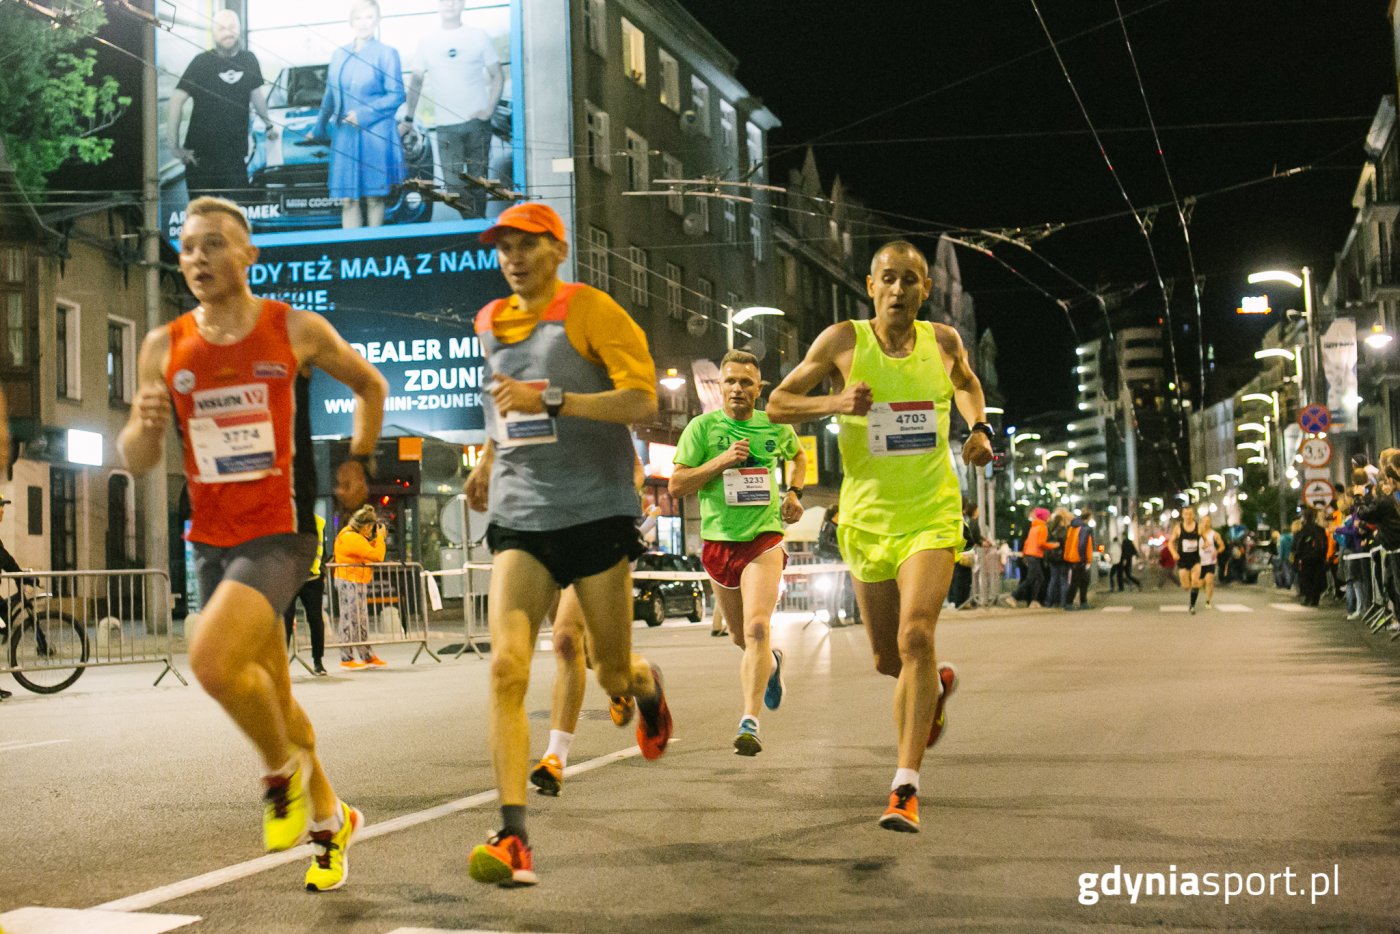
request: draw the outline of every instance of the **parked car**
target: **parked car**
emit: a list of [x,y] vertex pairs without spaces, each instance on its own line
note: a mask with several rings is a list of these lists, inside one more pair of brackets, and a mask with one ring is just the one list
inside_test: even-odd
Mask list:
[[[667,618],[682,616],[693,622],[698,622],[703,618],[705,606],[705,593],[703,581],[697,580],[634,579],[634,619],[641,619],[652,627],[658,626]],[[676,555],[658,552],[649,552],[639,557],[636,564],[636,571],[675,572],[703,571],[699,558],[691,555]]]

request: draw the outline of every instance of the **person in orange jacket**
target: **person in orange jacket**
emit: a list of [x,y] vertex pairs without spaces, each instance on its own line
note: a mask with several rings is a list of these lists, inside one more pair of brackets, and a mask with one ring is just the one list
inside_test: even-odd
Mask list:
[[[334,555],[336,565],[334,573],[339,609],[341,643],[363,643],[368,641],[368,587],[374,571],[368,565],[382,561],[386,551],[384,526],[378,521],[374,506],[366,504],[354,513],[346,526],[336,537]],[[356,659],[350,644],[341,647],[341,668],[348,671],[362,670],[371,667],[384,667],[388,664],[375,654],[367,644],[358,645],[360,658]]]
[[1013,608],[1023,602],[1029,605],[1038,605],[1045,575],[1045,547],[1047,540],[1047,521],[1050,515],[1048,510],[1042,507],[1036,507],[1030,512],[1031,525],[1022,548],[1022,556],[1026,571],[1025,577],[1013,593],[1002,600],[1005,604]]

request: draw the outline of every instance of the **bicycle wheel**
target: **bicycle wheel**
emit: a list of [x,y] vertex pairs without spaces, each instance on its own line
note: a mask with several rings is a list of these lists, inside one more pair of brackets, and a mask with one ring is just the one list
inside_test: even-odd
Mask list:
[[85,627],[68,615],[57,611],[43,611],[26,620],[12,633],[9,656],[14,679],[31,692],[43,694],[57,693],[72,685],[82,674],[89,657],[89,646]]

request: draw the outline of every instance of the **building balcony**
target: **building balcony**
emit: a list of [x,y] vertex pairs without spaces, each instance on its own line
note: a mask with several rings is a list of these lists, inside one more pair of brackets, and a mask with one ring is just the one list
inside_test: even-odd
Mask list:
[[1391,300],[1400,299],[1400,252],[1380,253],[1368,266],[1367,280],[1370,286],[1373,300]]
[[1400,189],[1391,173],[1388,177],[1377,179],[1366,185],[1362,210],[1362,222],[1372,222],[1384,224],[1393,224],[1400,219]]

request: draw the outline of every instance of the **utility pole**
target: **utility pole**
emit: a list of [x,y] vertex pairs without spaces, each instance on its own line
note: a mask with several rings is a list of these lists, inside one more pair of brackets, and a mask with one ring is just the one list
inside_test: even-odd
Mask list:
[[[143,263],[145,274],[145,308],[147,333],[163,324],[160,296],[159,242],[162,235],[159,206],[159,173],[157,131],[156,18],[156,0],[149,0],[149,13],[143,10],[140,16],[144,21],[142,32],[142,141]],[[146,567],[169,571],[169,485],[166,456],[162,457],[155,470],[148,473],[146,478],[145,515]]]

